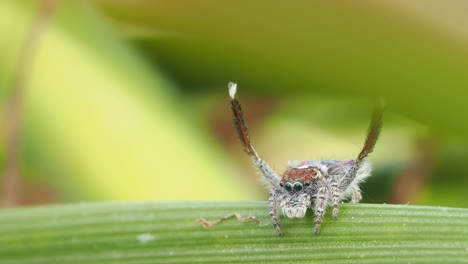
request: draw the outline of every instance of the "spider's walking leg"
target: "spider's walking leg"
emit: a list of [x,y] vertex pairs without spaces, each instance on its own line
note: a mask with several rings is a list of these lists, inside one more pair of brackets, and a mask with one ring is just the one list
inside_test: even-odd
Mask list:
[[317,198],[315,206],[316,221],[315,222],[315,230],[314,232],[317,236],[320,232],[320,228],[327,205],[328,190],[327,187],[321,187],[318,191]]
[[237,89],[237,84],[233,83],[228,83],[229,90],[229,94],[231,98],[231,107],[233,114],[234,125],[237,131],[238,136],[246,152],[251,158],[253,162],[271,186],[274,187],[278,186],[280,181],[278,176],[268,164],[263,160],[260,157],[251,143],[246,122],[244,118],[240,103],[235,96]]
[[332,216],[334,220],[336,220],[338,216],[339,208],[339,200],[340,194],[337,181],[333,178],[331,180],[331,187],[332,203],[333,209]]
[[271,189],[270,191],[269,198],[269,213],[271,217],[273,225],[277,231],[278,235],[280,236],[284,235],[280,226],[277,212],[276,197],[276,191],[275,189]]

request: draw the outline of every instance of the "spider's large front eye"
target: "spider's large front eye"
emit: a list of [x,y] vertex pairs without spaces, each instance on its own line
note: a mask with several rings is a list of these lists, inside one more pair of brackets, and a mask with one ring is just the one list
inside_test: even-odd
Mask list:
[[293,188],[291,183],[287,182],[284,184],[285,189],[288,191],[292,191]]
[[294,190],[296,191],[300,191],[304,188],[303,187],[302,183],[298,182],[295,182],[294,185]]

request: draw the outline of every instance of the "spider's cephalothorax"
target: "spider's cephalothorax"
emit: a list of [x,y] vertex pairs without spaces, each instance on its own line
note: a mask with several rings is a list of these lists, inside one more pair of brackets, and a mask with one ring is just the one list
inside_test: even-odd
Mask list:
[[269,212],[275,227],[280,237],[283,233],[279,223],[277,210],[278,206],[287,218],[301,218],[305,216],[308,207],[314,211],[316,217],[315,224],[315,234],[319,233],[325,210],[330,204],[333,208],[332,217],[337,220],[339,201],[350,198],[351,202],[356,203],[362,199],[359,183],[369,176],[371,171],[371,165],[369,161],[364,160],[373,149],[381,130],[382,122],[382,111],[377,112],[373,118],[363,148],[355,160],[338,161],[334,160],[312,160],[301,162],[296,161],[290,162],[289,167],[284,173],[281,179],[264,160],[262,160],[251,143],[250,139],[239,101],[235,97],[237,86],[235,83],[228,83],[231,105],[234,117],[234,124],[237,130],[239,138],[245,150],[270,186],[269,201]]

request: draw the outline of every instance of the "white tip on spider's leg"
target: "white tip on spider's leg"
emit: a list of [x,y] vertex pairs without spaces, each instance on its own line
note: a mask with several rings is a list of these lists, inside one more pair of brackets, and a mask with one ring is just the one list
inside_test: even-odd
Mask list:
[[235,95],[237,91],[237,84],[232,82],[229,82],[228,85],[229,90],[229,94],[232,99],[234,99]]

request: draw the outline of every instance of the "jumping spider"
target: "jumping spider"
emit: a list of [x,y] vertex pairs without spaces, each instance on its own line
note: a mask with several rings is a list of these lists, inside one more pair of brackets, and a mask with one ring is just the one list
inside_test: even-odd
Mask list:
[[[319,234],[325,210],[330,204],[333,208],[332,216],[335,221],[338,217],[338,208],[340,201],[350,198],[352,203],[358,203],[362,198],[359,184],[369,177],[372,169],[371,163],[365,159],[372,151],[379,136],[382,125],[382,111],[377,111],[371,122],[367,136],[361,151],[355,160],[340,161],[336,160],[313,160],[289,162],[289,167],[283,174],[281,179],[266,161],[262,160],[250,141],[250,138],[239,100],[235,98],[237,90],[237,83],[228,83],[229,93],[231,97],[231,106],[234,117],[234,125],[245,152],[249,155],[255,165],[262,174],[270,187],[269,204],[269,212],[274,226],[279,236],[284,235],[279,222],[277,209],[278,204],[286,218],[303,218],[309,207],[315,212],[315,235]],[[240,221],[245,222],[249,221],[260,222],[255,216],[243,217],[236,213],[232,213],[216,221],[208,221],[203,218],[197,219],[196,223],[200,224],[206,228],[210,228],[230,218],[235,217]]]
[[[237,83],[228,83],[231,100],[231,106],[234,118],[234,125],[241,143],[255,165],[264,177],[270,188],[269,197],[269,212],[274,226],[279,236],[284,235],[279,223],[277,208],[278,204],[284,216],[291,218],[303,218],[309,207],[315,212],[315,235],[319,234],[322,221],[326,209],[330,204],[333,208],[332,215],[333,219],[337,219],[340,201],[349,198],[352,203],[358,203],[362,198],[359,184],[369,177],[371,172],[371,163],[364,159],[372,152],[381,130],[382,124],[382,111],[378,111],[373,117],[363,148],[355,160],[338,161],[334,160],[314,160],[289,162],[289,166],[280,178],[265,161],[261,158],[252,145],[240,103],[235,97],[237,89]],[[202,219],[196,221],[208,228],[235,215],[241,221],[259,221],[254,217],[241,218],[238,214],[232,214],[213,223]]]

